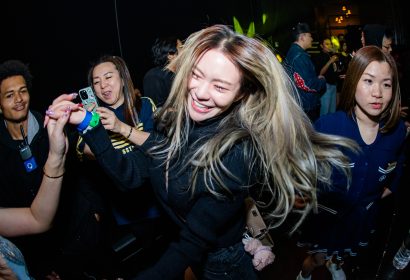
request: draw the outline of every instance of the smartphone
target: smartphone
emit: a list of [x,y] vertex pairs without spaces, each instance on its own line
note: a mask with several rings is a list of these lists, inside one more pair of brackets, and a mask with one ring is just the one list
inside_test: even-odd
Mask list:
[[86,110],[90,111],[90,110],[94,113],[98,106],[98,102],[96,97],[91,87],[87,87],[79,90],[79,96],[81,100],[81,102]]

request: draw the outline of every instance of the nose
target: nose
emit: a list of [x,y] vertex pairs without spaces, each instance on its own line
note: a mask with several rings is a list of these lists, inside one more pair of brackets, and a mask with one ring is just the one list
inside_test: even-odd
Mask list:
[[19,92],[17,92],[14,96],[14,101],[15,103],[19,103],[23,101],[22,94]]
[[206,83],[202,83],[201,85],[197,86],[197,88],[195,94],[198,100],[208,100],[209,98],[209,85]]
[[377,84],[375,84],[372,89],[372,96],[376,98],[382,98],[383,94],[382,93],[381,86]]
[[100,88],[102,89],[106,87],[107,83],[108,82],[104,79],[102,79],[100,83]]

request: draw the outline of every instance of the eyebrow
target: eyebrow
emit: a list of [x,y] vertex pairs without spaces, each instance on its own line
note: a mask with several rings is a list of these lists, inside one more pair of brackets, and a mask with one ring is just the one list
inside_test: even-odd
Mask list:
[[372,74],[365,72],[364,71],[363,75],[367,75],[373,77],[373,78],[376,77]]
[[[23,89],[27,89],[27,85],[23,85],[25,86],[22,86],[17,90],[20,91]],[[14,92],[14,90],[8,90],[10,91],[6,91],[5,94]]]
[[[229,82],[221,79],[216,78],[216,79],[211,80],[214,81],[219,82],[225,84],[229,86],[232,86],[232,83]],[[204,74],[199,68],[195,66],[193,69],[195,71],[201,72],[199,73],[203,76]]]
[[[109,74],[113,74],[113,71],[109,71],[105,73],[101,76],[105,76]],[[97,79],[100,77],[96,76],[98,77],[93,77],[93,79]]]
[[[364,72],[363,75],[367,75],[373,78],[377,77],[376,76],[369,73]],[[387,78],[384,78],[383,81],[391,81],[394,79],[391,77]]]

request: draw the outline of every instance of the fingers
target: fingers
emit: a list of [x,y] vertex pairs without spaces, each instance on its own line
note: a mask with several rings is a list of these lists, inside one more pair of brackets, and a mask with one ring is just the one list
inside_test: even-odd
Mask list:
[[65,101],[62,102],[51,106],[50,106],[48,110],[46,112],[47,117],[48,115],[48,119],[46,123],[46,125],[50,118],[51,119],[55,119],[56,120],[60,118],[65,112],[69,110],[71,112],[70,116],[69,121],[72,124],[79,124],[84,119],[85,113],[86,111],[78,105],[80,104],[75,104],[71,102]]
[[67,109],[57,120],[50,118],[47,125],[47,129],[50,141],[49,154],[54,154],[60,157],[67,153],[68,147],[68,140],[64,132],[64,128],[68,121],[70,117],[71,111]]
[[[71,111],[70,109],[66,109],[58,118],[48,118],[47,127],[48,132],[49,130],[49,134],[51,134],[53,132],[58,132],[56,133],[62,132],[64,127],[68,120],[71,113]],[[53,114],[54,117],[57,114]]]
[[408,113],[407,111],[409,107],[408,106],[404,106],[400,108],[400,113],[402,117],[407,117]]
[[96,103],[92,103],[92,104],[88,106],[87,110],[90,112],[92,112],[95,108],[97,105]]
[[96,112],[100,114],[100,116],[103,114],[113,112],[107,108],[103,107],[98,107],[96,110]]
[[400,116],[403,117],[407,117],[408,113],[407,111],[406,113],[406,109],[402,108],[400,111]]
[[50,119],[48,116],[49,115],[46,115],[44,120],[43,127],[46,127]]
[[[67,110],[72,110],[70,103],[60,102],[62,103],[53,104],[55,105],[50,106],[48,110],[46,110],[46,116],[49,118],[53,119],[57,119],[61,117]],[[74,103],[73,105],[75,105]]]
[[77,97],[77,93],[72,93],[70,94],[63,94],[53,100],[52,104],[50,105],[46,111],[46,115],[44,120],[43,127],[46,127],[51,119],[58,119],[61,115],[60,109],[64,111],[68,109],[73,110],[77,110],[80,106],[80,104],[76,104],[71,101]]
[[70,101],[74,100],[77,96],[79,94],[75,93],[70,93],[72,94],[63,94],[58,97],[57,98],[53,100],[52,105],[58,104],[59,103],[63,101]]
[[7,264],[6,260],[0,255],[0,279],[18,279],[14,272],[13,272]]
[[59,133],[63,133],[62,132],[69,119],[70,113],[71,115],[71,110],[67,110],[67,111],[63,113],[61,117],[57,120],[55,127],[55,132]]
[[109,124],[113,124],[115,121],[116,116],[115,115],[112,111],[106,108],[99,107],[98,109],[97,107],[97,112],[100,116],[101,123],[104,125]]

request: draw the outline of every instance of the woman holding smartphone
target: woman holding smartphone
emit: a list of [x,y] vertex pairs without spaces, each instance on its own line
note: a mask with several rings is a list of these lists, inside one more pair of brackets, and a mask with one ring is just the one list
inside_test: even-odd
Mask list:
[[[133,150],[134,143],[133,142],[132,131],[135,129],[150,132],[153,128],[153,113],[157,108],[150,98],[146,97],[141,97],[137,94],[133,84],[129,70],[124,60],[118,56],[102,56],[90,69],[88,75],[88,83],[93,89],[98,99],[99,106],[95,109],[100,114],[101,122],[109,132],[114,146],[117,147],[116,143],[121,143],[121,150],[124,155]],[[93,154],[80,138],[78,151],[80,155],[84,154],[89,157]]]
[[[148,234],[141,236],[141,240],[148,241],[144,238],[155,238],[159,227],[157,223],[161,216],[158,209],[150,187],[146,187],[136,190],[119,190],[111,179],[105,173],[95,159],[93,154],[81,136],[79,136],[76,149],[80,163],[80,170],[86,171],[78,175],[78,183],[80,187],[80,191],[86,202],[87,215],[77,213],[86,220],[82,224],[87,224],[89,228],[78,235],[85,236],[84,242],[88,244],[85,249],[82,248],[78,257],[84,259],[84,265],[85,269],[89,267],[88,260],[92,260],[100,276],[109,276],[116,269],[111,265],[115,263],[111,258],[111,244],[116,241],[115,234],[119,226],[128,226],[132,228],[143,219],[146,230]],[[139,130],[150,132],[153,128],[153,112],[157,109],[152,100],[146,97],[140,97],[134,87],[129,70],[124,60],[118,56],[102,56],[93,64],[88,73],[88,83],[95,93],[98,104],[98,108],[88,108],[88,110],[97,112],[104,127],[107,131],[112,145],[118,152],[125,156],[136,148],[133,139],[133,131]],[[87,252],[92,252],[92,257],[87,256]],[[150,229],[157,230],[151,235]],[[139,228],[135,231],[142,232]]]

